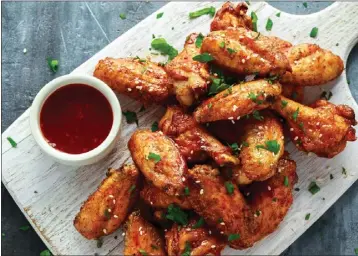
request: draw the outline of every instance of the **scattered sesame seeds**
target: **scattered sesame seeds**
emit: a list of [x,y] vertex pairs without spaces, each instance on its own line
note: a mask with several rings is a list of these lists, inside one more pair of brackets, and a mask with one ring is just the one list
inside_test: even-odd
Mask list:
[[204,191],[202,188],[200,191],[200,195],[201,195],[205,192]]
[[207,231],[210,233],[208,234],[212,234],[212,231],[211,230]]
[[25,47],[23,50],[24,55],[25,54],[27,53],[27,49]]
[[238,121],[240,118],[240,116],[238,116],[237,119]]
[[242,63],[245,63],[247,61],[244,59],[242,59]]
[[150,204],[153,205],[153,202],[151,200]]
[[238,108],[236,105],[233,105],[233,111],[236,111]]
[[118,218],[118,216],[117,215],[113,215],[114,218]]
[[295,129],[291,128],[290,127],[290,131],[293,131]]
[[319,138],[320,138],[324,135],[321,134],[319,134]]
[[184,182],[186,180],[185,177],[182,177],[182,181]]
[[250,192],[248,192],[247,191],[246,196],[249,196],[250,194]]
[[122,236],[125,236],[125,232],[124,233],[123,231]]
[[295,141],[298,140],[298,136],[297,135],[294,139]]
[[112,204],[116,204],[116,200],[114,198],[112,202],[114,203]]
[[111,212],[111,209],[108,209],[108,212]]
[[220,234],[224,234],[223,230],[222,232],[221,230]]
[[284,138],[284,136],[281,136],[282,141]]
[[114,196],[113,195],[109,195],[109,198],[114,198]]
[[187,228],[186,231],[191,231],[191,228]]
[[103,233],[106,234],[107,234],[107,230],[105,229],[103,229]]
[[317,122],[316,125],[318,126],[320,123],[321,122]]
[[136,86],[136,89],[141,90],[142,88],[142,86]]
[[235,124],[235,121],[233,120],[231,120],[232,124]]
[[198,180],[196,181],[194,182],[196,183],[200,183],[200,181]]
[[133,90],[131,88],[127,88],[127,89],[129,92]]
[[212,249],[216,248],[216,245],[212,245],[211,248],[214,248]]
[[271,187],[269,186],[267,187],[269,191],[271,191]]
[[190,154],[193,154],[193,150],[192,151],[191,149]]
[[228,120],[233,120],[235,118],[231,117],[228,117]]
[[220,225],[225,225],[225,223],[223,222],[221,222]]
[[139,81],[137,80],[136,79],[134,83],[136,84],[139,84]]

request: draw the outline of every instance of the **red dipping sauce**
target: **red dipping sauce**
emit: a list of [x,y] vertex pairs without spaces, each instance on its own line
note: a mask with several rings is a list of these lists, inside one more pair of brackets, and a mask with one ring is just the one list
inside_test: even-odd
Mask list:
[[42,107],[40,115],[40,124],[41,130],[45,138],[51,146],[58,150],[72,154],[79,154],[87,152],[99,146],[107,137],[111,129],[113,122],[113,113],[110,104],[104,95],[98,90],[90,86],[83,84],[71,84],[62,87],[53,92],[45,101]]

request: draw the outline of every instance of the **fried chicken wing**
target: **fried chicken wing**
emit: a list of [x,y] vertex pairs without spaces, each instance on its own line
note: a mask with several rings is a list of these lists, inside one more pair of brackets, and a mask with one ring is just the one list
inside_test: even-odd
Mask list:
[[256,118],[251,118],[244,121],[243,128],[244,132],[243,137],[245,144],[241,143],[241,149],[239,157],[240,159],[242,171],[249,180],[261,181],[273,176],[277,168],[277,164],[284,151],[284,139],[282,126],[279,120],[272,114],[268,111],[264,111]]
[[224,165],[237,165],[239,162],[238,158],[234,156],[229,148],[225,146],[219,141],[207,132],[206,130],[196,123],[192,116],[186,113],[180,107],[168,107],[166,112],[159,124],[159,128],[167,135],[173,137],[182,155],[190,162],[198,163],[206,160],[209,155],[215,162],[221,166]]
[[183,175],[187,168],[184,159],[176,145],[172,140],[161,132],[152,132],[148,130],[137,130],[132,135],[128,143],[128,147],[131,153],[132,158],[136,165],[144,175],[148,181],[161,190],[172,196],[181,194],[184,187],[182,180]]
[[163,68],[158,65],[147,60],[143,60],[138,58],[120,58],[116,59],[112,58],[106,58],[99,61],[94,71],[94,76],[105,82],[108,85],[115,91],[126,95],[145,104],[157,103],[160,104],[166,102],[172,93],[172,89],[173,85],[171,80]]
[[183,51],[178,55],[170,62],[164,67],[170,77],[173,79],[175,95],[180,104],[187,107],[193,105],[195,101],[199,99],[206,94],[208,86],[210,82],[209,78],[208,65],[205,63],[198,62],[193,60],[193,57],[200,54],[200,47],[196,46],[195,42],[198,36],[199,35],[195,33],[193,33],[188,36],[186,41],[184,47]]
[[96,239],[102,236],[109,235],[118,229],[125,219],[130,211],[140,192],[135,188],[139,186],[140,176],[139,172],[134,165],[124,165],[118,170],[110,169],[107,174],[108,177],[104,180],[98,188],[86,201],[81,208],[74,221],[74,226],[82,235],[88,239]]
[[124,248],[124,255],[129,256],[135,255],[136,256],[150,255],[153,256],[166,255],[165,248],[165,244],[163,239],[159,233],[153,225],[148,222],[142,217],[138,211],[133,213],[128,217],[128,221],[126,223],[126,228]]
[[291,47],[288,51],[287,55],[293,71],[285,73],[280,80],[282,83],[303,86],[314,86],[323,84],[335,79],[343,72],[344,66],[342,59],[328,50],[323,49],[314,44],[302,44]]
[[169,205],[174,203],[178,205],[180,208],[185,209],[191,209],[191,207],[188,201],[185,197],[181,197],[171,196],[159,189],[154,186],[145,183],[144,188],[141,190],[140,195],[143,200],[149,205],[152,207],[157,208],[168,208]]
[[305,106],[282,96],[280,96],[275,102],[272,107],[283,117],[285,118],[290,128],[291,137],[294,144],[301,150],[314,153],[321,157],[331,158],[343,151],[346,145],[347,141],[356,141],[355,131],[352,126],[356,125],[355,116],[354,112],[349,106],[343,105],[335,105],[324,100],[320,100],[313,104],[312,107]]
[[282,84],[282,95],[297,102],[302,103],[304,98],[304,88],[303,86],[288,84]]
[[281,159],[278,165],[278,171],[276,175],[260,184],[256,192],[252,201],[247,201],[235,185],[231,184],[232,190],[227,189],[228,186],[220,175],[218,170],[206,165],[197,166],[189,170],[189,184],[190,194],[188,198],[195,211],[206,220],[205,221],[209,226],[214,227],[222,234],[228,237],[230,246],[237,249],[243,249],[251,246],[256,242],[275,230],[286,214],[292,202],[292,197],[291,190],[297,179],[294,162],[286,159]]
[[241,27],[245,27],[250,30],[252,30],[252,26],[253,28],[251,17],[246,14],[248,9],[248,7],[246,3],[238,3],[236,7],[230,2],[226,2],[217,12],[211,24],[211,31],[224,30],[230,27],[236,28]]
[[216,235],[215,235],[205,226],[196,227],[199,219],[191,219],[188,224],[180,228],[176,223],[165,234],[167,250],[169,256],[179,256],[184,255],[186,251],[190,248],[190,255],[202,256],[207,255],[215,255],[219,256],[221,251],[225,248],[225,242]]
[[264,36],[258,33],[241,27],[241,28],[216,31],[211,32],[204,38],[201,51],[209,53],[213,57],[215,62],[221,66],[241,75],[245,75],[256,74],[260,76],[268,76],[281,75],[288,71],[292,71],[286,55],[279,50],[284,47],[284,43],[289,48],[291,44],[275,37]]
[[281,94],[281,84],[261,79],[233,86],[231,90],[226,90],[203,102],[194,112],[194,118],[200,123],[210,122],[220,120],[237,120],[241,117],[252,113],[256,110],[260,110],[269,107],[276,97]]

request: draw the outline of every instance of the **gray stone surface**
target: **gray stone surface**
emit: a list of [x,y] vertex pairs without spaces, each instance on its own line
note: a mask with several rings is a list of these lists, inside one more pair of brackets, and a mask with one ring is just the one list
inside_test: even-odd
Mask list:
[[[89,58],[138,22],[165,4],[165,2],[28,2],[2,2],[2,131],[6,128],[29,107],[34,97],[42,86],[54,78],[68,73]],[[283,254],[288,255],[354,255],[354,248],[358,248],[358,183],[356,183],[304,234]],[[20,231],[18,228],[28,223],[4,187],[2,185],[2,246],[1,250],[3,255],[37,255],[46,248],[34,231]],[[301,2],[270,2],[273,6],[287,12],[299,14],[306,14],[318,11],[331,3],[323,2],[308,3],[308,8],[304,8]],[[358,99],[358,45],[353,50],[348,62],[347,68],[351,89],[357,101]],[[55,74],[50,71],[46,61],[47,56],[58,59],[60,63],[59,71]],[[122,21],[119,17],[119,13],[125,13],[128,18]],[[26,47],[27,53],[22,53]]]

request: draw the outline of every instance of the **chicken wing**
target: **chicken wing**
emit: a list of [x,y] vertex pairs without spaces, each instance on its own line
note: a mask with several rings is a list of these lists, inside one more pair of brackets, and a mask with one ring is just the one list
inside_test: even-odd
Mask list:
[[210,83],[209,77],[208,66],[207,64],[196,61],[193,60],[193,57],[200,54],[200,47],[197,47],[195,43],[198,36],[199,35],[195,33],[191,33],[187,38],[184,47],[183,51],[178,55],[170,62],[164,67],[170,77],[173,79],[175,95],[180,104],[187,107],[193,105],[195,102],[197,100],[207,93],[208,84]]
[[280,80],[281,83],[303,86],[314,86],[326,83],[338,77],[343,72],[344,66],[342,59],[328,50],[323,49],[314,44],[301,44],[292,47],[287,52],[287,58],[288,58],[292,68],[292,72],[285,73]]
[[185,197],[181,197],[171,196],[159,189],[154,186],[145,183],[144,188],[141,190],[140,195],[143,200],[149,205],[152,207],[157,208],[168,208],[169,205],[174,203],[178,205],[180,208],[185,209],[191,209],[191,207],[188,201]]
[[188,162],[195,163],[201,162],[206,160],[209,155],[215,162],[221,166],[224,165],[237,165],[239,162],[238,158],[234,156],[229,148],[225,146],[194,121],[192,116],[191,116],[178,107],[168,107],[166,112],[159,124],[159,128],[167,135],[173,137],[182,155],[186,158]]
[[136,100],[138,100],[146,104],[156,103],[161,104],[167,102],[172,92],[172,82],[163,68],[158,65],[147,60],[143,60],[138,58],[120,58],[116,59],[112,58],[106,58],[99,61],[94,71],[94,76],[103,81],[118,93],[122,93]]
[[134,256],[154,255],[152,256],[166,255],[165,248],[164,240],[154,226],[148,222],[142,217],[138,211],[133,213],[128,217],[128,221],[126,223],[126,228],[124,248],[124,255],[129,256],[136,255]]
[[313,104],[312,107],[305,106],[282,96],[280,96],[275,102],[272,107],[275,110],[283,117],[285,118],[290,128],[291,137],[294,144],[301,150],[314,153],[321,157],[331,158],[338,154],[345,148],[347,141],[356,141],[355,131],[352,126],[356,125],[355,116],[354,112],[349,106],[343,105],[335,105],[324,100],[320,100]]
[[304,98],[304,88],[303,86],[288,84],[282,84],[282,95],[297,102],[302,103]]
[[269,76],[282,75],[287,71],[291,71],[291,68],[288,59],[285,54],[281,52],[281,48],[284,48],[283,43],[289,48],[291,44],[275,37],[264,36],[256,32],[241,27],[241,28],[216,31],[211,32],[204,38],[201,51],[209,53],[214,59],[215,63],[238,74],[245,75],[256,74],[260,76]]
[[259,183],[260,190],[257,188],[253,201],[247,201],[234,184],[225,182],[219,174],[218,170],[206,165],[196,166],[188,171],[189,175],[188,181],[189,183],[190,194],[188,198],[195,211],[206,220],[205,221],[209,226],[214,227],[222,234],[227,236],[231,247],[239,249],[250,247],[256,242],[275,230],[286,214],[292,202],[292,197],[291,190],[297,179],[294,162],[286,159],[281,159],[278,165],[278,171],[276,175],[266,181]]
[[200,123],[210,122],[220,120],[237,120],[241,117],[270,106],[276,97],[281,94],[281,86],[278,82],[273,82],[261,79],[233,86],[230,90],[226,90],[203,102],[194,112],[194,118]]
[[252,30],[252,26],[253,28],[251,17],[246,14],[248,9],[248,7],[246,3],[238,3],[236,7],[230,2],[226,2],[221,8],[222,9],[218,10],[211,24],[211,31],[224,30],[230,27],[236,28],[241,27],[245,27],[250,30]]
[[96,239],[102,236],[109,235],[118,229],[127,216],[138,197],[139,193],[137,188],[140,181],[140,174],[134,165],[124,165],[118,170],[110,169],[107,174],[108,177],[104,180],[98,188],[86,201],[81,208],[74,221],[74,226],[82,235],[88,239]]
[[173,225],[170,230],[167,231],[165,235],[168,254],[170,256],[193,255],[215,255],[219,256],[221,251],[225,248],[225,242],[216,235],[213,234],[206,226],[207,225],[197,227],[199,219],[191,219],[187,225],[180,227],[176,224]]
[[176,145],[170,138],[165,136],[162,132],[152,132],[148,130],[136,130],[131,137],[128,143],[128,147],[134,162],[144,175],[148,181],[150,181],[153,185],[172,196],[181,194],[184,187],[182,180],[183,175],[187,169],[186,164]]

